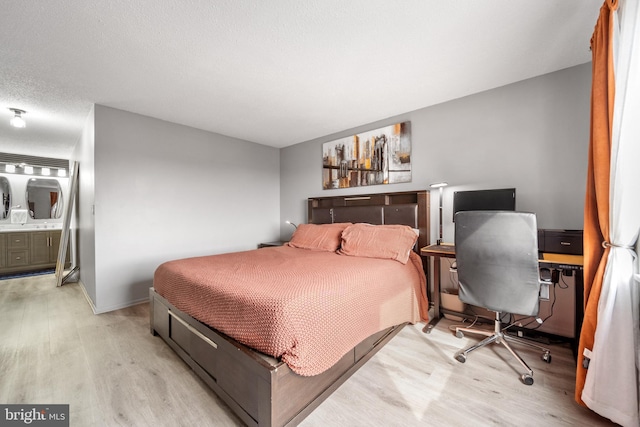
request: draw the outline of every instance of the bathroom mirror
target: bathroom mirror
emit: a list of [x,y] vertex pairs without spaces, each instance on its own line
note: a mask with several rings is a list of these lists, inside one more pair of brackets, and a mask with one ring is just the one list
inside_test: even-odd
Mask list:
[[10,206],[11,206],[11,189],[9,181],[6,177],[0,177],[0,191],[2,194],[2,205],[0,208],[0,221],[8,218]]
[[41,179],[33,178],[27,183],[26,197],[28,205],[29,214],[32,219],[57,219],[61,217],[63,208],[62,193],[60,185],[58,181],[53,179]]

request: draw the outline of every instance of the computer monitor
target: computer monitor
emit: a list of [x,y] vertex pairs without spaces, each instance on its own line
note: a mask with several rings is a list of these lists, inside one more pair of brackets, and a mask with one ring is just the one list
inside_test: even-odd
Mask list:
[[516,203],[516,188],[507,188],[505,189],[475,190],[471,191],[458,191],[453,193],[453,216],[455,221],[455,214],[460,211],[483,210],[494,210],[515,211]]

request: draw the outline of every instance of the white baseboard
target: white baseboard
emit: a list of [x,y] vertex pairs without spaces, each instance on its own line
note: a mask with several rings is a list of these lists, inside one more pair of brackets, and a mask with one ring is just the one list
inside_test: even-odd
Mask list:
[[106,307],[102,307],[95,310],[95,314],[100,314],[109,312],[129,307],[144,303],[149,303],[149,297],[145,297],[140,299]]
[[97,308],[94,303],[89,296],[84,285],[80,279],[78,282],[82,291],[94,314],[96,315],[113,311],[133,306],[140,304],[149,302],[149,298],[145,297],[140,299],[119,304],[112,306]]
[[80,279],[77,281],[80,286],[81,289],[94,314],[97,314],[95,305],[94,304],[92,300],[86,290],[84,283]]

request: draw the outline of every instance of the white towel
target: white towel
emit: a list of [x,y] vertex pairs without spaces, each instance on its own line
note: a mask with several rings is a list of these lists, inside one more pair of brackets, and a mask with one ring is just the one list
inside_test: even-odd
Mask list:
[[12,209],[11,212],[11,223],[14,224],[25,224],[28,220],[28,211],[25,209]]

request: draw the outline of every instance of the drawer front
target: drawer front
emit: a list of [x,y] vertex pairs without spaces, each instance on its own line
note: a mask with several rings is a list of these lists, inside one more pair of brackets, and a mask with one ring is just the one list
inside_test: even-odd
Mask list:
[[188,325],[179,319],[169,310],[170,320],[170,338],[180,346],[185,352],[190,353],[190,339],[191,334],[188,328]]
[[8,249],[28,249],[28,233],[8,233],[7,243]]
[[153,297],[153,328],[161,337],[165,339],[169,339],[170,319],[169,313],[169,309],[157,298]]
[[174,341],[188,353],[194,361],[200,365],[206,372],[214,378],[216,378],[217,354],[217,344],[195,328],[176,316],[173,312],[169,311],[171,322],[170,331],[171,339]]
[[29,265],[29,259],[27,250],[9,250],[8,253],[9,255],[7,263],[7,267],[14,267],[25,266]]
[[355,347],[355,358],[354,362],[356,362],[364,356],[376,345],[383,339],[391,332],[396,328],[394,327],[389,328],[374,334],[368,338],[367,338]]
[[202,338],[201,336],[193,335],[191,341],[191,356],[194,360],[197,363],[215,379],[217,376],[217,348],[212,340]]

